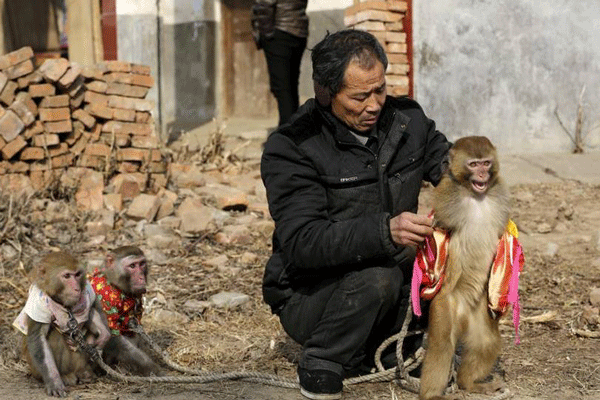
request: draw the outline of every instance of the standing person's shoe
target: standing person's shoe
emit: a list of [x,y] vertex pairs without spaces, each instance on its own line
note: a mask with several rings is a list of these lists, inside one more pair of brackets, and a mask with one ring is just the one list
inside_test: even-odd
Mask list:
[[326,370],[311,370],[298,367],[298,372],[301,394],[310,399],[315,400],[333,400],[341,398],[343,386],[342,377],[334,372]]

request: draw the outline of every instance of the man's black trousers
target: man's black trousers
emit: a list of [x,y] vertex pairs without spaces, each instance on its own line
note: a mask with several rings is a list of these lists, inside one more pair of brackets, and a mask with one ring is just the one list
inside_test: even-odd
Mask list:
[[303,352],[298,366],[308,369],[326,369],[342,375],[365,364],[373,364],[372,359],[375,352],[384,340],[393,334],[400,331],[408,305],[410,286],[405,283],[404,274],[399,266],[392,267],[375,267],[346,273],[343,277],[331,278],[309,286],[297,288],[280,313],[280,320],[285,330],[294,340],[303,345]]

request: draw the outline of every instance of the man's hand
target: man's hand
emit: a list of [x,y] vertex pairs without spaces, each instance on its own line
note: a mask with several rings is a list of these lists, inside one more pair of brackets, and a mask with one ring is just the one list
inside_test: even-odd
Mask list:
[[390,230],[392,239],[396,245],[406,245],[416,247],[425,240],[426,237],[432,235],[433,231],[432,227],[433,223],[433,219],[424,215],[420,215],[409,212],[404,212],[399,215],[390,219]]

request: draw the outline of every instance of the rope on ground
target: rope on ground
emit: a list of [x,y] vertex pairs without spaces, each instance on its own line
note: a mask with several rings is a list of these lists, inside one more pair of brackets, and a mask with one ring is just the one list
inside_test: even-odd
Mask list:
[[[88,345],[83,339],[83,335],[78,335],[77,339],[85,352],[106,371],[109,376],[120,381],[135,383],[206,383],[230,380],[235,380],[293,389],[299,389],[298,380],[271,374],[248,371],[237,371],[225,373],[216,373],[189,368],[173,362],[169,357],[146,333],[136,321],[128,326],[147,343],[164,364],[176,371],[188,374],[192,376],[138,376],[126,375],[116,371],[104,362],[98,350]],[[408,309],[400,332],[385,340],[378,348],[375,355],[376,372],[369,374],[343,380],[345,386],[369,382],[374,383],[391,381],[396,379],[401,388],[414,393],[418,393],[420,379],[410,376],[409,372],[421,365],[425,350],[420,346],[411,358],[403,361],[402,348],[405,337],[417,334],[422,332],[408,332],[408,327],[412,317],[412,306],[409,301]],[[396,354],[398,365],[386,370],[381,361],[381,356],[384,350],[396,341]],[[513,396],[506,387],[501,393],[488,400],[504,400]],[[449,392],[455,392],[454,386]]]

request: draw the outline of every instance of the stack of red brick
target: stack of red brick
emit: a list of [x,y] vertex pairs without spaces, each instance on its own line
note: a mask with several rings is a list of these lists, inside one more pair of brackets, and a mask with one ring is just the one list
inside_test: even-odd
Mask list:
[[154,83],[149,67],[118,61],[107,61],[91,67],[82,67],[63,58],[49,59],[36,69],[33,62],[33,50],[29,47],[25,47],[0,57],[0,175],[15,174],[28,175],[35,189],[41,189],[54,177],[70,167],[82,167],[104,172],[116,170],[120,172],[149,174],[153,180],[166,183],[166,164],[159,149],[160,143],[156,135],[151,112],[154,106],[153,102],[144,98]]
[[404,19],[407,9],[407,1],[399,0],[388,1],[374,0],[366,0],[358,3],[346,9],[344,21],[347,27],[368,31],[378,38],[386,52],[389,64],[386,73],[386,79],[388,87],[388,93],[395,96],[408,95],[409,91],[409,80],[408,76],[409,68],[407,52],[406,34],[404,30]]

